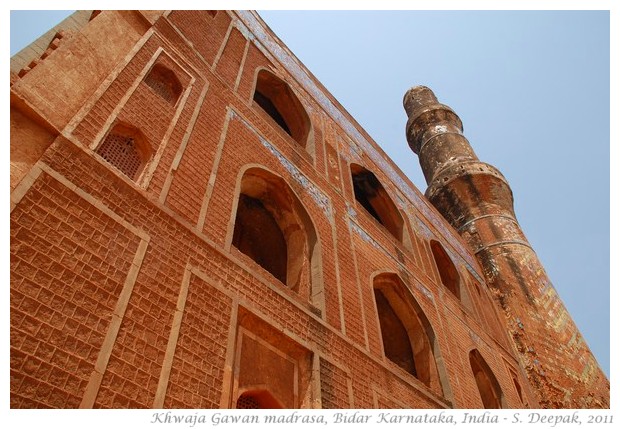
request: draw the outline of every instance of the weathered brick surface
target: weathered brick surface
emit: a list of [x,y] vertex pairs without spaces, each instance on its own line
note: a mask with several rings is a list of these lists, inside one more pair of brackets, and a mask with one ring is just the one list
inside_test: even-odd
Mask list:
[[107,121],[115,118],[111,116],[113,111],[117,108],[122,100],[135,82],[141,72],[151,58],[158,45],[157,38],[150,38],[122,70],[124,71],[117,76],[109,86],[102,88],[104,91],[97,99],[94,106],[87,112],[73,132],[74,136],[85,145],[88,145],[95,141],[97,134],[102,132],[102,128]]
[[219,408],[221,394],[228,332],[232,302],[230,298],[203,280],[193,276],[190,281],[187,303],[173,362],[169,388],[169,393],[166,398],[165,407],[174,408],[188,407],[193,408]]
[[230,88],[234,88],[238,73],[239,73],[244,54],[245,48],[248,42],[238,29],[233,28],[225,42],[225,46],[221,56],[217,64],[215,71]]
[[78,405],[109,325],[111,316],[138,243],[136,237],[86,202],[76,197],[75,193],[43,172],[11,216],[11,230],[15,237],[11,242],[11,260],[13,267],[11,281],[11,356],[12,382],[20,393],[12,397],[12,406],[43,407],[73,407]]
[[170,23],[188,40],[203,59],[210,65],[213,63],[230,24],[231,20],[227,13],[219,13],[213,18],[207,11],[174,11],[170,14],[169,19]]
[[[312,78],[300,77],[289,54],[270,45],[276,40],[267,29],[247,39],[249,28],[262,25],[255,15],[220,11],[175,11],[157,20],[103,81],[87,83],[96,89],[85,106],[65,116],[74,117],[67,128],[50,133],[56,137],[50,147],[18,168],[11,198],[11,406],[15,408],[91,406],[101,408],[210,408],[234,406],[240,383],[254,378],[237,374],[241,327],[257,337],[265,349],[264,358],[292,362],[301,389],[288,399],[306,407],[321,402],[324,408],[410,408],[482,407],[481,400],[468,358],[471,349],[479,350],[502,389],[505,407],[522,407],[509,367],[517,377],[529,406],[539,406],[507,339],[505,322],[495,314],[480,266],[466,249],[465,242],[429,206],[408,182],[393,183],[394,176],[376,163],[381,149],[350,132],[355,125],[332,111],[337,104],[327,92],[317,98]],[[306,214],[317,236],[317,255],[305,272],[320,272],[313,287],[304,286],[296,293],[231,244],[241,177],[250,166],[281,178]],[[385,358],[372,278],[386,272],[398,276],[432,328],[434,351],[443,382],[430,387]],[[289,85],[310,117],[311,139],[304,149],[251,99],[259,69],[269,69]],[[130,180],[91,151],[117,121],[142,132],[152,152],[138,181]],[[404,239],[399,241],[355,200],[351,178],[351,163],[360,164],[374,173],[404,218]],[[428,242],[436,239],[447,249],[461,278],[466,297],[460,301],[443,286]],[[151,66],[158,63],[175,73],[183,89],[174,105],[160,97],[143,81]],[[541,305],[558,316],[551,321],[561,331],[563,317],[551,294]],[[11,107],[33,123],[43,120],[16,103]],[[29,78],[27,73],[13,89],[12,97],[18,99]],[[289,375],[279,374],[278,385],[288,392]],[[559,349],[555,356],[559,361],[567,350]]]
[[350,378],[346,372],[322,358],[320,364],[321,390],[322,407],[325,409],[344,409],[353,408],[350,402],[348,385],[350,382]]

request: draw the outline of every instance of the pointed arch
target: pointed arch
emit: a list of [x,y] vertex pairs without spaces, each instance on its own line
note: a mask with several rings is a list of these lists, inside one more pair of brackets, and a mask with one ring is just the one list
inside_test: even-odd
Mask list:
[[389,195],[374,173],[359,164],[351,163],[350,167],[355,199],[363,206],[366,211],[388,230],[398,241],[403,242],[403,229],[404,221],[402,215]]
[[173,71],[158,62],[151,69],[145,78],[145,83],[160,97],[170,104],[174,106],[182,93],[183,87],[181,83]]
[[267,388],[260,386],[262,387],[251,388],[245,389],[238,397],[235,403],[235,409],[281,409],[285,407],[281,403]]
[[526,405],[526,401],[524,397],[524,395],[516,370],[506,363],[509,372],[516,392],[521,403],[522,404]]
[[251,165],[241,170],[238,188],[237,205],[235,209],[234,224],[231,244],[270,273],[283,284],[322,308],[322,278],[321,247],[314,224],[301,202],[283,178],[259,166]]
[[489,409],[498,409],[503,408],[504,399],[502,390],[497,380],[492,371],[480,353],[477,349],[472,349],[469,353],[469,359],[470,365],[484,408]]
[[373,286],[384,353],[387,358],[418,379],[431,389],[443,395],[448,394],[450,390],[447,381],[447,373],[443,365],[436,337],[432,328],[420,306],[396,273],[378,273],[373,279]]
[[128,124],[116,123],[94,151],[106,161],[132,180],[136,180],[147,162],[150,158],[151,152],[150,147],[146,139],[140,130]]
[[260,69],[257,74],[255,87],[253,95],[254,104],[258,106],[271,117],[274,122],[300,145],[313,155],[311,144],[312,130],[310,118],[307,112],[298,98],[288,84],[273,73],[266,69]]
[[434,260],[439,273],[442,284],[456,297],[460,300],[462,300],[462,296],[460,276],[456,267],[451,259],[441,244],[435,240],[431,240],[430,245]]

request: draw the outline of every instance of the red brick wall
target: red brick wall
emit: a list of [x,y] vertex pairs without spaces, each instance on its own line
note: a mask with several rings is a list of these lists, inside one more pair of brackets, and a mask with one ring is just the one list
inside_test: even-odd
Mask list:
[[[508,406],[520,407],[506,363],[519,367],[503,336],[487,328],[477,309],[485,305],[471,288],[472,309],[459,302],[442,286],[427,242],[436,238],[449,250],[464,280],[466,271],[481,272],[456,250],[457,235],[445,236],[446,225],[438,215],[430,218],[403,195],[387,174],[368,157],[287,67],[255,39],[246,40],[246,30],[234,14],[175,11],[159,20],[137,43],[131,56],[119,62],[91,97],[87,105],[62,132],[14,192],[11,219],[11,407],[144,407],[207,408],[232,406],[235,377],[229,372],[235,361],[239,308],[281,333],[281,349],[303,349],[315,360],[317,383],[308,383],[313,403],[327,407],[481,407],[467,355],[475,347],[484,356],[503,389]],[[283,178],[309,215],[320,241],[323,306],[295,294],[230,245],[240,176],[248,165],[258,166]],[[371,278],[381,272],[397,273],[407,286],[433,328],[446,371],[444,392],[434,391],[384,358]],[[260,67],[272,70],[290,86],[310,114],[315,148],[308,154],[251,103],[255,76]],[[138,181],[129,180],[92,152],[117,120],[141,130],[152,147],[152,155]],[[349,162],[362,164],[376,175],[405,218],[405,244],[398,242],[354,200]],[[153,63],[160,62],[175,73],[184,90],[173,107],[153,93],[142,81]],[[526,380],[520,380],[526,396],[529,392]],[[27,86],[28,74],[20,85]]]

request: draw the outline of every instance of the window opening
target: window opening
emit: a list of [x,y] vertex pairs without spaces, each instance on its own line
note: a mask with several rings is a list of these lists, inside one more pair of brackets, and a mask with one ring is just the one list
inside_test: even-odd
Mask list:
[[236,409],[278,409],[282,408],[278,401],[273,397],[269,391],[265,390],[259,390],[261,391],[246,392],[239,396],[236,402]]
[[304,207],[284,179],[259,167],[251,167],[244,172],[240,183],[237,206],[231,240],[231,244],[254,261],[279,281],[311,302],[323,308],[323,298],[320,243],[313,223]]
[[434,240],[431,240],[430,245],[437,268],[439,272],[442,284],[455,296],[461,300],[460,281],[460,277],[454,264],[440,243]]
[[287,284],[287,244],[281,230],[273,216],[265,207],[260,200],[241,194],[239,199],[232,244],[256,262],[284,284]]
[[240,409],[272,409],[283,408],[275,397],[267,390],[255,390],[253,391],[244,393],[237,398],[237,403],[235,408]]
[[511,369],[509,369],[511,376],[513,382],[519,398],[522,404],[523,403],[524,403],[523,395],[522,393],[522,389],[518,380],[518,378],[515,372]]
[[243,394],[238,398],[236,406],[237,409],[258,409],[262,408],[259,403],[254,396],[245,394]]
[[160,64],[156,64],[145,78],[145,83],[160,97],[170,104],[175,105],[182,91],[182,85],[172,71]]
[[284,119],[271,100],[257,90],[254,95],[254,99],[264,111],[268,113],[271,118],[288,134],[292,137],[292,134],[286,123]]
[[289,86],[289,85],[269,71],[263,69],[259,71],[253,96],[254,102],[281,128],[299,144],[303,147],[308,149],[307,145],[311,129],[310,119],[306,111],[301,103]]
[[499,384],[488,365],[477,350],[472,350],[469,354],[469,361],[484,408],[489,409],[497,409],[502,408],[501,403],[501,398],[502,396]]
[[373,280],[373,286],[379,319],[379,326],[384,347],[384,354],[390,360],[415,377],[432,390],[442,395],[449,391],[445,369],[438,364],[437,360],[440,353],[433,330],[419,305],[396,273],[384,273],[376,276]]
[[382,225],[398,240],[402,242],[403,232],[403,218],[395,205],[377,178],[373,173],[361,166],[356,164],[351,164],[351,170],[354,194],[357,201],[364,209]]
[[379,315],[384,351],[386,357],[417,378],[417,374],[410,341],[406,329],[381,291],[375,289],[375,298]]

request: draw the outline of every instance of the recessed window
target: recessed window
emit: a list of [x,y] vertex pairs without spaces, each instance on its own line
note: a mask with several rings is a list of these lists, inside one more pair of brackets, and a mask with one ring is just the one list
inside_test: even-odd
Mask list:
[[264,205],[261,200],[242,194],[239,197],[233,240],[232,244],[283,283],[287,284],[287,244],[279,225],[270,211]]
[[518,380],[518,376],[517,375],[513,369],[509,369],[510,374],[516,391],[521,402],[523,404],[525,403],[522,391],[522,389]]
[[417,376],[413,354],[412,347],[407,330],[388,301],[380,290],[375,290],[375,297],[380,323],[385,356],[393,362],[414,376]]
[[430,388],[441,393],[444,391],[435,355],[436,346],[434,333],[420,306],[397,275],[392,273],[385,273],[374,277],[373,286],[384,353],[387,358]]
[[357,164],[351,164],[351,173],[355,198],[360,205],[374,218],[382,225],[399,241],[403,242],[403,219],[399,211],[380,182],[374,174],[365,168]]
[[475,380],[484,408],[489,409],[497,409],[502,408],[502,393],[498,382],[487,363],[482,357],[478,350],[473,349],[469,354],[469,358],[470,364]]
[[148,158],[148,149],[145,139],[139,131],[133,128],[127,126],[117,125],[110,131],[102,142],[97,148],[96,153],[109,163],[115,167],[128,177],[135,180],[141,171]]
[[431,240],[430,245],[433,256],[439,273],[442,284],[455,296],[459,299],[461,299],[460,281],[460,277],[454,264],[441,244],[435,240]]
[[260,168],[251,168],[246,171],[241,179],[232,241],[232,245],[246,255],[283,284],[313,302],[322,297],[320,249],[314,226],[303,206],[286,182],[280,177]]
[[311,127],[309,116],[301,103],[289,86],[289,85],[269,71],[263,69],[259,71],[253,96],[254,103],[270,117],[283,131],[294,139],[302,147],[307,148],[307,145]]
[[232,363],[230,384],[232,388],[230,399],[230,408],[245,409],[285,409],[310,408],[315,402],[314,380],[316,376],[313,370],[313,353],[293,339],[279,328],[270,325],[265,320],[249,311],[240,302],[237,315],[238,327]]
[[264,95],[260,92],[256,91],[254,95],[254,101],[276,122],[288,135],[292,136],[291,130],[289,128],[285,120],[280,113],[273,103],[271,99]]
[[160,97],[171,105],[175,105],[182,91],[182,86],[175,74],[171,70],[160,64],[155,64],[145,79],[145,83]]

